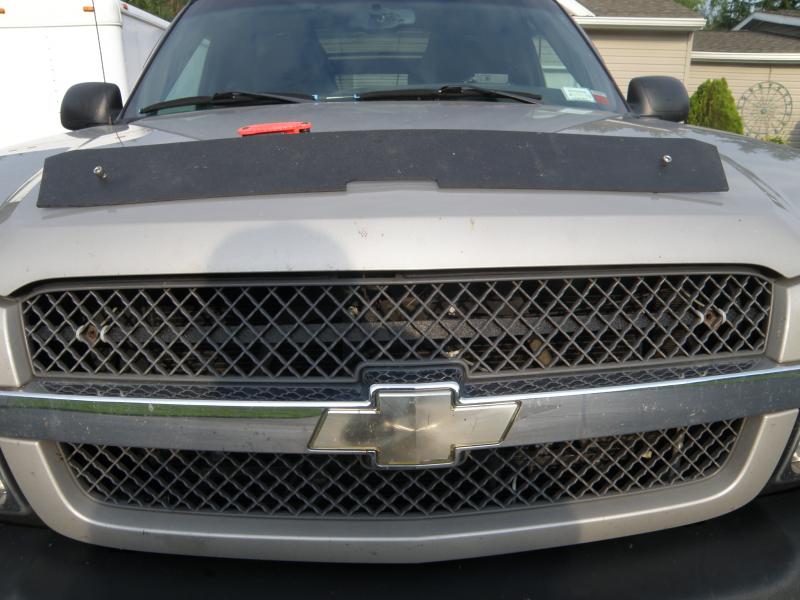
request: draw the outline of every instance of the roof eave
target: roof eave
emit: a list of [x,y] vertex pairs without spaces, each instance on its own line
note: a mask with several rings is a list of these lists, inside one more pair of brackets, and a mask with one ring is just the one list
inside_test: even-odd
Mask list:
[[590,17],[575,16],[575,21],[585,29],[627,29],[650,30],[691,31],[699,30],[706,26],[706,19],[701,17],[694,18],[656,17],[604,17],[600,16]]
[[790,26],[800,27],[800,18],[767,13],[753,13],[733,28],[732,31],[739,31],[745,29],[750,22],[754,21],[759,21]]
[[574,17],[593,17],[596,15],[577,0],[557,0],[560,5],[565,9],[568,14]]
[[800,53],[761,53],[727,52],[693,51],[691,55],[692,62],[716,63],[739,63],[762,64],[772,64],[776,63],[789,64],[800,64]]
[[169,22],[157,16],[145,11],[125,2],[120,2],[120,7],[123,14],[159,28],[165,31],[169,26]]

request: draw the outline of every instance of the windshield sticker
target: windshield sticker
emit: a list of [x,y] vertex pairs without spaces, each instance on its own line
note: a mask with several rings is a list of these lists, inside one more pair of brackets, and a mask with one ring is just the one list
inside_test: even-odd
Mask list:
[[561,89],[567,101],[584,102],[595,103],[595,97],[589,89],[576,87],[562,87]]
[[607,95],[601,91],[595,90],[591,90],[592,95],[597,103],[605,105],[609,105],[610,103]]
[[471,83],[484,84],[509,84],[509,74],[485,73],[477,73],[468,81]]

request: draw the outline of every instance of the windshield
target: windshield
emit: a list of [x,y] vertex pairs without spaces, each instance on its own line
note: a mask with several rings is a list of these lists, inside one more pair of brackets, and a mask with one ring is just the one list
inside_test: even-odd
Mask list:
[[[318,2],[289,2],[278,0],[195,0],[177,22],[153,60],[126,108],[125,119],[140,118],[143,108],[173,99],[210,96],[233,91],[311,96],[315,101],[359,101],[361,94],[377,91],[429,89],[460,85],[531,94],[547,104],[621,112],[625,110],[615,86],[579,31],[552,0],[456,0],[365,2],[322,0]],[[223,103],[199,103],[157,109],[158,114],[219,108]],[[512,100],[483,94],[468,99],[499,102]]]

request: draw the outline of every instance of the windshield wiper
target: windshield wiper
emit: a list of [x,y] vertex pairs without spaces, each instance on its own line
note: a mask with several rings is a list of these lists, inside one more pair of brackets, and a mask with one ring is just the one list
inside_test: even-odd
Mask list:
[[313,96],[304,94],[290,94],[263,92],[227,91],[208,96],[199,96],[178,98],[155,103],[140,109],[140,114],[151,113],[166,109],[190,106],[227,106],[240,104],[277,103],[303,103],[316,101]]
[[385,100],[431,100],[461,98],[478,97],[493,99],[510,99],[529,104],[537,104],[543,99],[540,95],[526,92],[498,90],[468,85],[446,85],[439,88],[407,89],[403,88],[373,91],[362,93],[356,97],[362,101]]

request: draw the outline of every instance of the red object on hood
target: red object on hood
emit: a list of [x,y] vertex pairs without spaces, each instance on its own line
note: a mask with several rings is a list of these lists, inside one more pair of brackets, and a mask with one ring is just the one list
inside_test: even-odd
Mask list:
[[272,123],[264,123],[245,126],[238,129],[239,135],[243,137],[257,135],[281,133],[279,134],[296,134],[310,132],[312,127],[310,123],[306,122],[276,122]]

